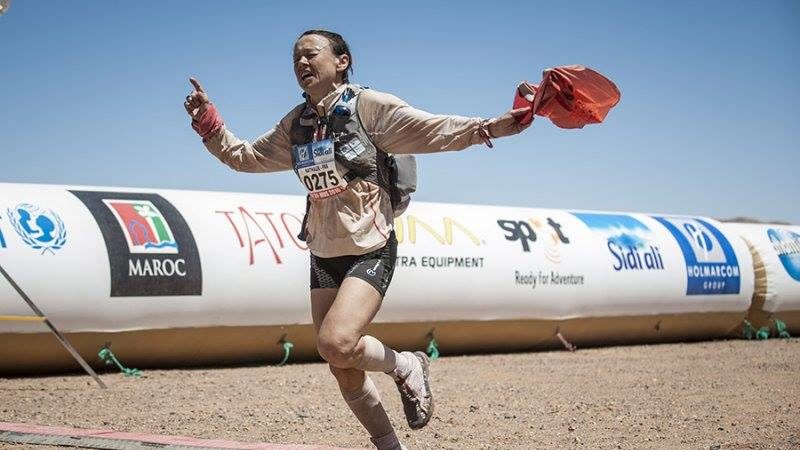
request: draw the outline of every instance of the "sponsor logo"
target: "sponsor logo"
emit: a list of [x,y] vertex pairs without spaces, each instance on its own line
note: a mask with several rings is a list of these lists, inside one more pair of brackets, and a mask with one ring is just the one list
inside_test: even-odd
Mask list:
[[133,200],[112,200],[104,199],[103,203],[112,211],[125,236],[130,253],[153,253],[157,254],[170,253],[178,253],[178,247],[169,225],[161,212],[155,207],[151,201]]
[[371,268],[366,270],[366,272],[369,276],[373,277],[375,276],[377,272],[376,272],[381,262],[380,260],[375,263],[374,267]]
[[111,281],[110,297],[150,296],[202,295],[202,276],[200,259],[195,240],[184,218],[174,206],[158,194],[86,191],[69,191],[84,203],[95,219],[102,233],[109,257]]
[[217,210],[213,213],[220,215],[229,225],[235,237],[235,243],[242,249],[246,249],[249,266],[256,264],[257,247],[261,245],[268,248],[267,253],[276,264],[283,264],[283,259],[278,251],[285,248],[288,242],[298,249],[305,251],[309,248],[301,241],[296,238],[302,226],[302,219],[290,213],[254,212],[240,206],[233,210]]
[[572,214],[582,221],[597,235],[605,239],[612,261],[612,268],[616,271],[641,271],[664,270],[664,263],[660,247],[654,241],[654,237],[651,230],[641,222],[630,216],[609,214],[591,213],[574,213]]
[[544,254],[547,259],[554,263],[561,263],[560,246],[570,243],[570,239],[566,236],[560,224],[548,216],[544,221],[537,218],[531,218],[527,221],[523,220],[510,220],[502,219],[497,221],[498,226],[507,232],[504,236],[506,240],[514,242],[519,241],[522,247],[523,252],[530,252],[532,243],[537,242],[541,237],[544,241],[545,248]]
[[678,243],[684,256],[687,272],[687,295],[728,294],[738,294],[740,289],[740,273],[737,259],[732,247],[726,237],[713,225],[701,219],[665,217],[652,217],[668,229]]
[[[51,210],[45,209],[31,204],[21,203],[12,208],[7,209],[7,216],[13,227],[25,244],[36,250],[41,250],[41,255],[47,252],[54,254],[56,250],[63,248],[67,241],[67,231],[63,221],[60,216]],[[0,237],[4,248],[6,242]]]
[[[394,227],[395,235],[399,244],[406,242],[416,244],[419,236],[418,229],[422,230],[441,246],[451,246],[457,243],[469,242],[476,247],[486,244],[467,227],[450,217],[442,217],[442,228],[437,228],[411,214],[406,214],[394,220]],[[484,257],[441,255],[426,255],[424,256],[397,256],[395,262],[397,266],[404,267],[434,269],[463,268],[484,268]],[[456,235],[460,235],[460,239],[456,239]]]
[[443,256],[423,256],[419,257],[413,256],[396,256],[396,265],[402,267],[418,267],[434,269],[441,268],[480,268],[484,267],[484,257]]
[[[471,242],[476,246],[480,246],[483,242],[471,231],[466,227],[453,219],[449,217],[442,217],[442,231],[441,233],[428,224],[412,214],[407,214],[395,219],[394,224],[395,233],[398,243],[403,243],[406,239],[407,233],[408,242],[412,244],[416,244],[418,235],[417,234],[418,227],[422,229],[431,237],[442,245],[453,245],[455,239],[453,230],[457,230]],[[407,225],[403,222],[403,218],[406,219]]]
[[784,268],[791,277],[796,281],[800,281],[800,234],[794,232],[789,230],[781,229],[768,229],[767,234]]

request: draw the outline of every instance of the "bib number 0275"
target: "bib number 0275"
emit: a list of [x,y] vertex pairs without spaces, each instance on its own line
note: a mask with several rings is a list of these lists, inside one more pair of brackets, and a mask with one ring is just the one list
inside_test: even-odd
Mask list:
[[332,169],[327,171],[307,174],[303,175],[303,183],[309,191],[317,191],[339,186],[341,182]]

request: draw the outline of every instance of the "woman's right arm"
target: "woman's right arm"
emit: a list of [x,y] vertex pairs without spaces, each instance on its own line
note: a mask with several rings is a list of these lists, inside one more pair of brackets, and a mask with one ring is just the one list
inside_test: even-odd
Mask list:
[[194,91],[186,98],[185,107],[192,120],[192,126],[202,138],[204,144],[210,153],[234,170],[244,172],[273,172],[292,169],[291,154],[291,145],[288,131],[294,111],[285,117],[273,128],[251,143],[235,136],[224,124],[221,117],[198,81],[191,77],[190,81],[194,87]]
[[211,154],[236,171],[256,173],[261,172],[274,172],[292,169],[289,135],[279,123],[276,127],[266,132],[252,143],[237,137],[223,125],[217,133],[203,139],[203,143]]

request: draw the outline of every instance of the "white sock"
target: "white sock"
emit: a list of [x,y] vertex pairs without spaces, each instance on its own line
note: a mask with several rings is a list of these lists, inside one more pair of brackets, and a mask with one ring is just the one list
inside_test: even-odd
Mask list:
[[361,359],[356,363],[355,368],[369,372],[383,372],[387,373],[395,369],[397,362],[397,353],[382,343],[377,339],[369,335],[365,335],[361,337],[364,349]]
[[399,353],[395,352],[396,366],[391,372],[387,372],[397,381],[405,380],[411,373],[417,360],[416,356],[409,352],[405,352]]
[[376,438],[370,438],[370,441],[376,446],[377,450],[406,450],[406,447],[401,444],[398,439],[394,431],[389,434]]
[[[350,392],[346,391],[339,386],[343,397],[355,416],[372,437],[376,436],[386,440],[387,443],[392,441],[385,436],[394,435],[394,430],[382,405],[379,393],[376,387],[370,377],[365,375],[364,381],[360,389]],[[393,449],[396,447],[384,447],[387,449]]]
[[402,352],[396,355],[397,365],[396,369],[389,373],[396,382],[403,382],[409,386],[414,393],[421,397],[426,393],[425,381],[421,363],[417,357],[412,352]]

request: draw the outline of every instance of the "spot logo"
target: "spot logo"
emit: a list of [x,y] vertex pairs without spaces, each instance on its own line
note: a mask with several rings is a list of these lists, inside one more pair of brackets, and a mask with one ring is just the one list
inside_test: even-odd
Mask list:
[[202,295],[202,278],[200,258],[194,238],[182,215],[172,204],[158,194],[86,191],[69,191],[85,204],[97,222],[105,241],[109,259],[111,275],[110,297],[152,296]]
[[504,236],[506,240],[513,242],[519,241],[523,252],[527,253],[531,251],[531,244],[537,242],[541,236],[545,244],[544,254],[547,259],[556,264],[561,262],[561,255],[560,250],[561,246],[569,244],[570,240],[562,229],[562,225],[551,218],[547,217],[545,222],[535,217],[528,220],[511,220],[503,219],[497,220],[497,225],[507,233]]
[[[21,203],[7,210],[7,216],[15,230],[25,244],[36,250],[41,250],[42,255],[48,252],[52,254],[64,247],[67,242],[67,231],[63,220],[55,212],[31,204]],[[0,233],[0,245],[5,248],[5,240]]]
[[615,271],[640,271],[661,270],[665,268],[660,247],[654,243],[654,237],[651,230],[645,225],[631,216],[623,215],[592,213],[572,213],[576,217],[582,221],[597,235],[605,239],[607,247],[612,258],[612,266]]
[[767,234],[784,268],[793,279],[800,282],[800,234],[784,229],[768,229]]
[[741,280],[737,257],[726,237],[712,224],[701,219],[689,218],[661,217],[652,217],[668,229],[678,243],[684,256],[687,272],[687,288],[686,295],[735,294],[739,293]]

